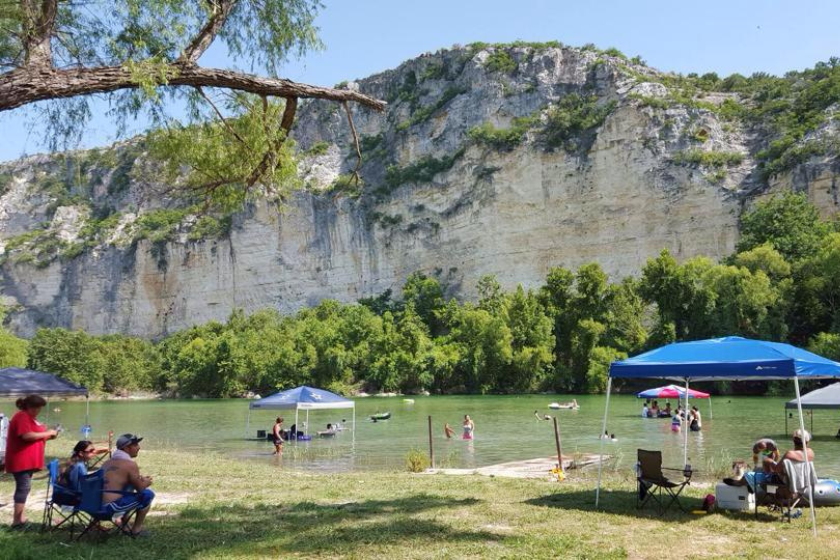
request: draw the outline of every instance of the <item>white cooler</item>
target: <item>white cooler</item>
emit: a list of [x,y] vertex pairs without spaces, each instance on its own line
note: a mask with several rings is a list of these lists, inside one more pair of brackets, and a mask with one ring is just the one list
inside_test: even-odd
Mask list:
[[732,486],[722,483],[717,483],[715,490],[716,507],[725,510],[730,510],[755,511],[755,495],[749,492],[747,486]]

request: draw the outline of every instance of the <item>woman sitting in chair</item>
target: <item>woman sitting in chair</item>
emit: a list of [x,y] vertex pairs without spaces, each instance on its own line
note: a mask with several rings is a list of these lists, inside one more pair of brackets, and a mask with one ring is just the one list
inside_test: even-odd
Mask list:
[[82,478],[88,474],[88,461],[97,453],[97,449],[91,441],[81,440],[74,447],[71,456],[59,475],[58,480],[59,485],[77,493],[80,489],[80,482]]

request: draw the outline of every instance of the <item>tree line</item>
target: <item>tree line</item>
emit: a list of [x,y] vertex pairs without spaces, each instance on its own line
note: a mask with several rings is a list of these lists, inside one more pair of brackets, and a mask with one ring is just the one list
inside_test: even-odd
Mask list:
[[[19,365],[55,373],[98,392],[117,393],[145,390],[180,396],[230,397],[253,391],[264,393],[305,383],[346,393],[356,390],[447,393],[516,393],[538,391],[597,393],[604,391],[610,362],[669,342],[732,335],[793,342],[833,359],[840,359],[840,229],[836,222],[823,220],[804,195],[790,193],[765,200],[744,216],[736,252],[719,264],[701,256],[680,263],[666,250],[647,261],[640,277],[611,282],[597,263],[585,264],[574,271],[561,267],[552,268],[539,288],[504,291],[493,275],[478,280],[476,303],[445,299],[446,289],[435,276],[416,272],[407,279],[399,299],[389,292],[348,305],[330,299],[286,317],[269,308],[249,315],[235,310],[225,323],[211,322],[180,331],[156,342],[122,335],[97,336],[59,328],[41,328],[29,342],[0,331],[0,366]],[[717,384],[722,392],[765,392],[780,389],[772,383]]]

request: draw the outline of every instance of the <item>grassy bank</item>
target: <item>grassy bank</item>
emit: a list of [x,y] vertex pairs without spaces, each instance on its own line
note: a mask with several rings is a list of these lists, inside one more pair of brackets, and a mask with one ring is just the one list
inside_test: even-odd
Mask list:
[[[220,456],[144,451],[140,458],[141,468],[154,477],[159,500],[147,524],[154,537],[142,540],[121,538],[66,544],[64,534],[18,533],[0,529],[0,559],[141,557],[146,558],[345,557],[352,558],[553,558],[558,556],[588,558],[669,558],[686,553],[693,557],[728,557],[837,558],[840,554],[840,508],[817,510],[821,530],[816,540],[810,536],[807,515],[790,524],[778,522],[778,517],[724,514],[711,515],[670,513],[664,518],[634,510],[633,484],[615,472],[608,477],[601,512],[594,509],[594,473],[580,473],[563,483],[544,481],[399,473],[314,474],[282,471],[272,464],[233,461]],[[3,477],[0,488],[0,522],[9,524],[12,481]],[[695,508],[710,488],[689,488],[687,503]],[[45,482],[36,482],[36,495],[29,503],[38,507]],[[29,516],[34,521],[40,512],[33,508]]]

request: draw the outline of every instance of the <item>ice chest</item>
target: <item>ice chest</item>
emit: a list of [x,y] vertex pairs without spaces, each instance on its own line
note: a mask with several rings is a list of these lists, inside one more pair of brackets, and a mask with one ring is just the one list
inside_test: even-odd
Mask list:
[[715,491],[716,507],[725,510],[746,510],[751,511],[755,509],[755,495],[749,492],[747,486],[731,486],[724,483],[717,483]]

